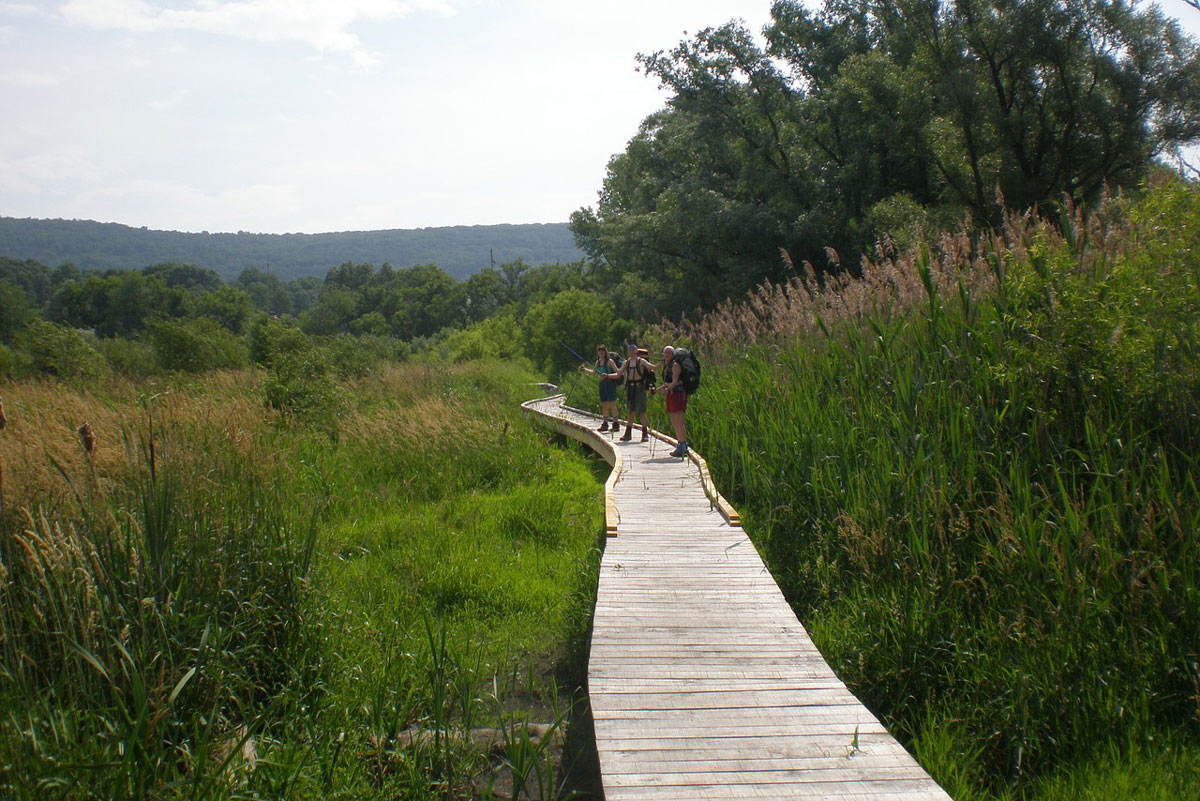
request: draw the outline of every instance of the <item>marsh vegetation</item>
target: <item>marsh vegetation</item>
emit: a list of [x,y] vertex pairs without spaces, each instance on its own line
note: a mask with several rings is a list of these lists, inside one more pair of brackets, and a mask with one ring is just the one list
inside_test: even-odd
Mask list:
[[[219,372],[136,385],[117,380],[82,387],[42,381],[8,385],[5,394],[0,662],[3,714],[0,718],[0,793],[9,798],[483,798],[514,785],[550,797],[565,781],[561,744],[576,699],[601,527],[600,484],[592,465],[576,452],[552,447],[518,415],[532,376],[518,368],[481,364],[456,368],[384,365],[368,379],[338,382],[334,419],[302,421],[265,403],[262,371]],[[86,419],[92,438],[86,448],[76,429]]]

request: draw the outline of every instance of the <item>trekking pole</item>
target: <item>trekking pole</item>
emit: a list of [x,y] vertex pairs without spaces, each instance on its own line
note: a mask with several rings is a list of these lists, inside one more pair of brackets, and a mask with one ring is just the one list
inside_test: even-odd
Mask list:
[[580,360],[581,363],[588,363],[588,360],[582,356],[576,351],[568,346],[564,342],[560,341],[560,345],[569,352]]
[[[585,364],[588,363],[586,359],[564,342],[560,341],[559,344],[570,353],[578,358],[581,364]],[[564,407],[567,403],[577,384],[579,379],[579,371],[577,368],[575,379],[563,402]]]

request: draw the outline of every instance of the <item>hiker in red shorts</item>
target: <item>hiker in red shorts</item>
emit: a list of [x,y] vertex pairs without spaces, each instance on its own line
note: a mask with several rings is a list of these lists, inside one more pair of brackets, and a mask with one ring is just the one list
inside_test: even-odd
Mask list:
[[665,382],[656,390],[666,396],[666,407],[678,444],[671,455],[677,457],[686,457],[688,449],[685,415],[688,396],[682,383],[682,369],[673,359],[674,347],[669,345],[663,348],[662,374]]

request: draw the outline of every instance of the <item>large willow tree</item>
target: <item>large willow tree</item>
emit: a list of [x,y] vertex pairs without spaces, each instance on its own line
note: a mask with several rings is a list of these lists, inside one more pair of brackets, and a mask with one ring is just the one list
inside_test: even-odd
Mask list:
[[763,42],[736,22],[701,32],[670,51],[638,56],[642,68],[672,93],[664,109],[646,119],[626,150],[611,160],[597,207],[581,209],[571,217],[576,240],[589,255],[657,292],[665,312],[710,305],[788,271],[780,250],[823,267],[828,246],[849,265],[883,233],[900,236],[918,226],[970,217],[984,224],[998,219],[999,204],[1022,208],[1060,201],[1064,195],[1087,202],[1108,188],[1135,186],[1164,152],[1200,141],[1200,58],[1196,45],[1156,9],[1124,0],[828,0],[819,12],[793,0],[774,2]]

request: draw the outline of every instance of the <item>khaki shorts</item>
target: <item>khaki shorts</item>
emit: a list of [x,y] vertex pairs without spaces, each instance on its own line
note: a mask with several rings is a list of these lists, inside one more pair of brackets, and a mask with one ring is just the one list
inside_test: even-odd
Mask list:
[[647,396],[645,387],[640,384],[631,384],[627,386],[627,398],[628,408],[630,412],[641,414],[647,412]]

